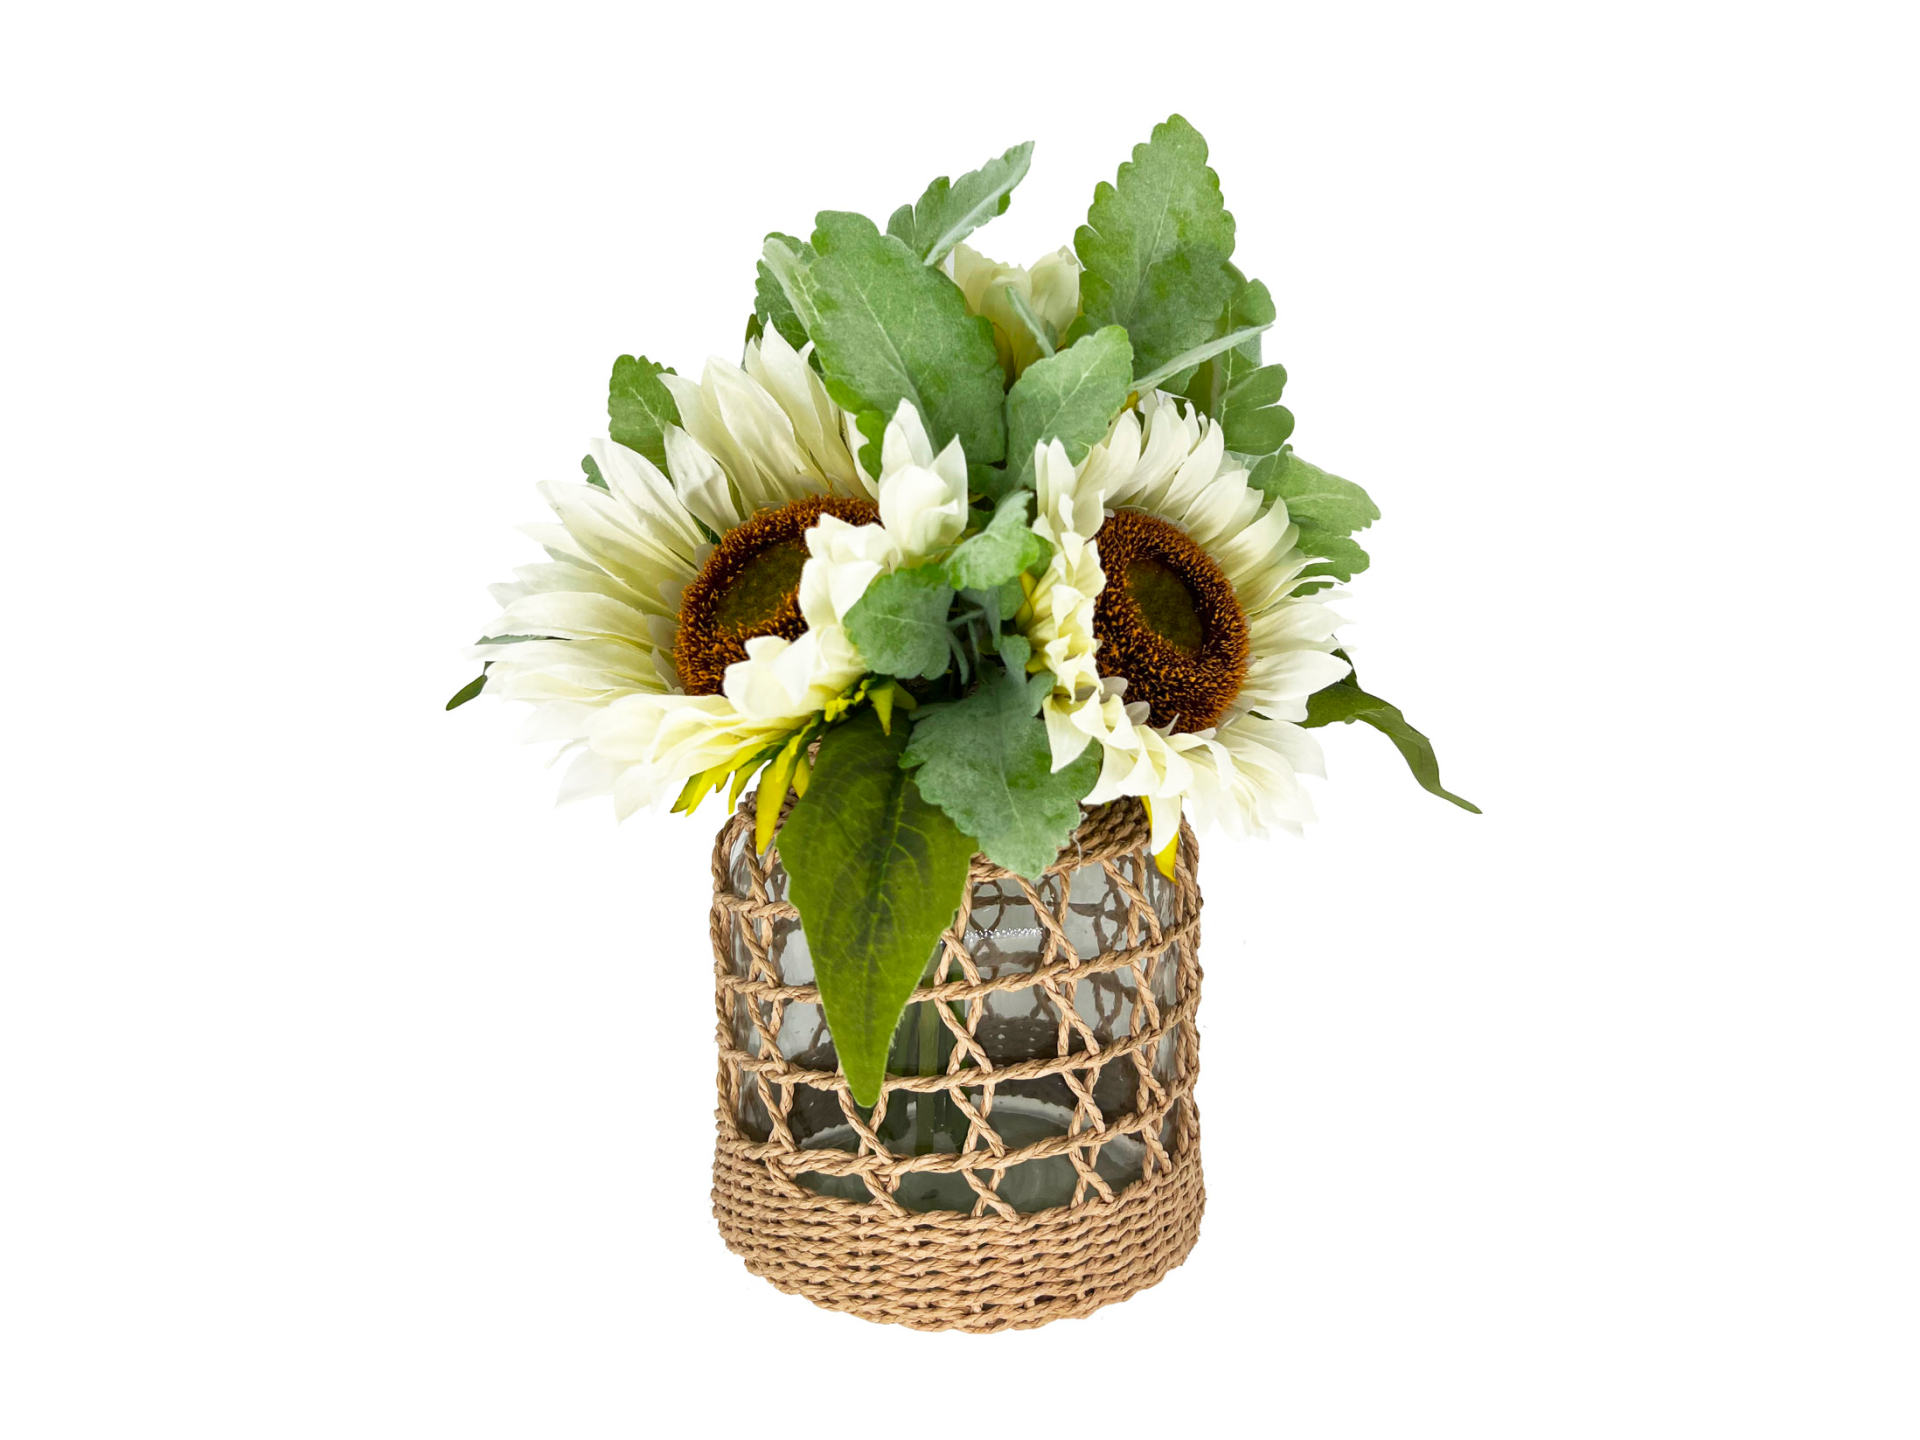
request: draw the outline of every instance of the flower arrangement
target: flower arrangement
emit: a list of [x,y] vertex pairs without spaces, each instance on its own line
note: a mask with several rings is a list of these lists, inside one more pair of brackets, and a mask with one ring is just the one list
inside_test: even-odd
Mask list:
[[710,359],[697,382],[642,356],[620,356],[611,375],[608,434],[583,461],[584,481],[541,486],[559,522],[527,527],[547,556],[493,591],[503,609],[478,648],[486,668],[448,707],[485,692],[535,706],[528,734],[571,751],[562,798],[610,792],[618,816],[662,803],[683,814],[722,790],[733,804],[758,779],[754,845],[779,843],[843,1073],[857,1102],[873,1103],[901,1012],[960,903],[974,852],[1029,878],[1051,864],[1090,806],[1134,796],[1147,808],[1156,863],[1170,876],[1183,816],[1237,835],[1299,829],[1313,813],[1299,776],[1324,774],[1314,728],[1360,720],[1388,736],[1426,790],[1473,810],[1441,786],[1432,746],[1392,705],[1361,688],[1336,637],[1335,587],[1368,567],[1356,535],[1380,516],[1365,490],[1294,453],[1281,366],[1262,362],[1262,338],[1277,314],[1267,287],[1232,264],[1236,232],[1199,133],[1174,115],[1097,191],[1075,241],[1026,269],[989,260],[963,242],[1006,208],[1033,150],[1023,143],[955,182],[941,177],[881,226],[856,213],[821,211],[811,237],[767,236],[741,363]]

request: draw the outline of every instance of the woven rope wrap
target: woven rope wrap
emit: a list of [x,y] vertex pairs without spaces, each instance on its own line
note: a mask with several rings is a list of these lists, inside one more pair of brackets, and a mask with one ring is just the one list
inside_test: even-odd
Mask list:
[[[774,848],[758,857],[751,846],[751,795],[715,843],[713,922],[719,1055],[714,1210],[723,1238],[753,1272],[824,1307],[919,1329],[991,1332],[1084,1315],[1153,1284],[1184,1259],[1197,1237],[1204,1200],[1196,1109],[1199,899],[1196,841],[1183,826],[1173,884],[1151,904],[1147,823],[1136,801],[1091,810],[1060,859],[1036,885],[975,856],[967,899],[943,940],[945,983],[917,988],[912,999],[931,1002],[952,1040],[945,1075],[889,1075],[875,1109],[863,1117],[836,1070],[796,1063],[778,1043],[789,1006],[818,1006],[815,986],[783,983],[774,954],[777,935],[797,925]],[[984,885],[991,896],[1016,887],[1039,924],[1036,962],[983,976],[972,919]],[[967,1128],[959,1153],[904,1153],[881,1137],[888,1101],[940,1092]],[[1021,1145],[995,1127],[995,1095],[1034,1082],[1066,1087],[1073,1117],[1063,1133]],[[1090,956],[1069,941],[1069,881],[1078,868],[1097,864],[1124,917],[1110,943]],[[981,1025],[991,1003],[1016,997],[1049,1017],[1053,1053],[995,1060]],[[1009,1168],[1062,1155],[1073,1165],[1071,1202],[1023,1214],[999,1192]],[[920,1172],[962,1177],[974,1196],[971,1210],[911,1210],[899,1200],[902,1183]],[[858,1148],[802,1148],[799,1119],[831,1105]],[[859,1177],[868,1199],[831,1198],[798,1181],[800,1175]],[[1101,1152],[1108,1144],[1137,1157],[1138,1178],[1116,1185],[1101,1173]],[[1089,1024],[1086,983],[1099,987],[1109,1023]],[[742,1125],[743,1094],[761,1123],[758,1137]]]

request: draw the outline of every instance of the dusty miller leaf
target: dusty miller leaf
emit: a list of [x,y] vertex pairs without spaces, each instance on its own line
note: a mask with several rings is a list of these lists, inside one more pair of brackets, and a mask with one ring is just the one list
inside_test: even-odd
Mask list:
[[1127,333],[1118,326],[1109,326],[1087,336],[1056,355],[1036,361],[1023,372],[1006,397],[1008,428],[1007,474],[1011,485],[1030,489],[1034,482],[1035,445],[1059,439],[1072,463],[1080,464],[1091,445],[1103,440],[1130,393],[1133,358]]
[[1034,880],[1052,863],[1081,820],[1080,801],[1092,787],[1099,769],[1098,747],[1091,747],[1063,771],[1051,772],[1051,749],[1038,706],[1052,683],[1051,675],[1026,675],[1030,646],[1023,637],[1003,637],[998,652],[1006,668],[990,678],[964,700],[922,712],[901,764],[912,767],[922,795],[942,808],[959,828],[974,836],[983,854],[1010,870]]
[[760,265],[793,316],[800,333],[810,337],[814,323],[817,318],[809,272],[810,265],[816,257],[810,244],[774,231],[764,241]]
[[934,678],[946,671],[950,650],[947,616],[955,593],[938,562],[877,576],[845,616],[846,630],[867,663],[875,671],[892,676]]
[[[1287,378],[1282,365],[1261,365],[1261,344],[1258,335],[1201,363],[1184,391],[1187,397],[1222,426],[1228,450],[1256,457],[1277,452],[1292,432],[1294,421],[1290,411],[1278,404]],[[1277,311],[1263,282],[1248,281],[1232,266],[1228,267],[1237,287],[1219,323],[1219,334],[1224,335],[1252,327],[1264,329],[1273,325]]]
[[1134,388],[1142,393],[1159,388],[1182,373],[1192,374],[1203,363],[1223,353],[1257,341],[1259,337],[1272,323],[1244,326],[1229,331],[1175,357],[1154,371],[1135,377]]
[[[1256,464],[1248,483],[1287,504],[1290,517],[1300,529],[1299,548],[1322,559],[1302,572],[1308,578],[1327,577],[1345,582],[1369,567],[1370,559],[1363,547],[1351,537],[1353,532],[1368,527],[1381,513],[1361,486],[1304,461],[1288,447]],[[1303,586],[1301,594],[1311,594],[1325,585]]]
[[[777,331],[796,351],[804,346],[807,339],[806,329],[780,281],[764,257],[764,248],[763,257],[756,263],[755,318],[762,330],[769,329]],[[777,245],[790,253],[797,253],[807,249],[804,243],[796,238],[775,232],[766,236],[765,245]]]
[[[1005,457],[1004,380],[988,320],[969,314],[959,288],[938,269],[924,265],[898,238],[881,234],[867,218],[843,212],[821,212],[813,238],[814,259],[805,264],[800,289],[816,313],[807,321],[830,396],[857,414],[890,418],[903,398],[916,405],[936,452],[957,434],[970,462],[991,464]],[[879,446],[871,442],[862,450],[869,472],[878,473]],[[807,306],[795,301],[804,320]]]
[[1346,535],[1365,528],[1380,518],[1380,511],[1361,486],[1303,460],[1289,447],[1257,465],[1248,481],[1271,497],[1283,499],[1294,522],[1325,534]]
[[1234,246],[1234,221],[1224,208],[1216,175],[1208,166],[1205,140],[1181,117],[1176,114],[1154,129],[1150,141],[1133,149],[1131,161],[1120,165],[1115,184],[1099,184],[1086,223],[1075,232],[1075,250],[1084,268],[1081,283],[1083,318],[1092,325],[1121,324],[1131,336],[1136,366],[1147,373],[1210,338],[1235,286],[1227,265]]
[[944,175],[932,181],[916,204],[899,208],[889,219],[888,233],[902,240],[926,265],[937,265],[958,243],[983,224],[1006,211],[1012,191],[1029,170],[1033,141],[1020,144],[952,183]]
[[948,558],[944,567],[948,583],[957,590],[995,590],[1051,556],[1052,545],[1029,527],[1031,494],[1021,489],[1002,496],[990,521],[980,532],[963,541]]
[[656,468],[665,469],[664,427],[678,423],[679,418],[674,398],[657,376],[674,371],[643,356],[619,356],[614,365],[609,386],[609,435],[612,440],[644,455]]

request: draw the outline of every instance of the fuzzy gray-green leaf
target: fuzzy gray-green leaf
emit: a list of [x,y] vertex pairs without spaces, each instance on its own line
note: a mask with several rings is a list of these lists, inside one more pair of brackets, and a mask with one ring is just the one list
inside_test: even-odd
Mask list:
[[[1222,426],[1228,450],[1255,457],[1279,450],[1293,430],[1292,414],[1278,403],[1287,378],[1281,365],[1261,365],[1261,343],[1257,336],[1223,351],[1198,366],[1185,390],[1185,395]],[[1273,324],[1277,313],[1264,283],[1245,279],[1235,267],[1227,267],[1236,287],[1219,324],[1219,334],[1225,335],[1255,327],[1264,330]]]
[[[805,345],[807,338],[806,329],[779,278],[763,256],[756,264],[755,316],[762,328],[775,330],[796,350]],[[796,255],[807,248],[801,240],[775,232],[766,237],[766,245],[777,245],[785,252]]]
[[[925,265],[898,238],[880,233],[866,217],[842,212],[821,212],[813,238],[814,259],[804,266],[804,294],[816,313],[807,321],[805,306],[796,303],[816,348],[828,392],[846,409],[892,417],[902,399],[915,404],[936,451],[958,434],[969,462],[993,464],[1006,455],[1003,376],[988,320],[969,314],[960,290],[939,269]],[[870,442],[861,453],[870,472],[878,473],[879,446]]]
[[797,238],[774,232],[765,237],[760,267],[794,319],[793,323],[804,338],[810,336],[817,317],[809,271],[815,256],[811,246]]
[[1006,301],[1020,324],[1029,334],[1043,357],[1052,357],[1056,352],[1060,342],[1060,335],[1052,324],[1035,313],[1027,300],[1022,297],[1016,287],[1010,284],[1004,287]]
[[1175,357],[1155,370],[1135,378],[1133,388],[1143,393],[1158,388],[1183,371],[1190,371],[1216,356],[1254,341],[1272,325],[1270,321],[1264,324],[1244,326],[1215,337]]
[[1050,357],[1036,361],[1023,372],[1006,397],[1008,424],[1008,474],[1012,485],[1029,489],[1034,484],[1035,444],[1059,439],[1075,466],[1084,459],[1090,446],[1103,440],[1130,393],[1134,357],[1127,334],[1120,326],[1107,326]]
[[1076,231],[1074,245],[1084,270],[1080,286],[1084,315],[1093,325],[1120,324],[1129,331],[1138,368],[1148,373],[1210,338],[1235,286],[1228,265],[1234,246],[1234,221],[1224,208],[1216,175],[1207,165],[1205,140],[1177,114],[1153,130],[1150,141],[1134,148],[1131,161],[1120,166],[1115,184],[1100,183],[1085,224]]
[[981,531],[962,542],[947,559],[945,569],[947,580],[956,590],[995,590],[1051,556],[1051,543],[1030,528],[1032,495],[1022,489],[1002,496],[990,521]]
[[1006,211],[1012,190],[1028,172],[1034,142],[1026,141],[951,183],[945,175],[931,182],[916,205],[900,207],[889,219],[888,233],[902,240],[926,265],[936,265],[973,230]]
[[826,733],[805,797],[795,805],[778,837],[779,856],[790,877],[790,897],[800,913],[830,1034],[855,1101],[873,1105],[884,1082],[889,1041],[909,997],[963,900],[974,844],[941,809],[927,801],[899,762],[909,728],[896,720],[891,737],[883,732],[877,716],[868,711]]
[[623,355],[615,361],[609,385],[609,435],[612,440],[644,455],[655,467],[665,469],[664,427],[679,423],[677,407],[670,392],[658,378],[660,373],[674,373],[671,369],[641,356]]
[[1267,495],[1285,500],[1290,517],[1298,524],[1326,534],[1347,535],[1367,527],[1380,518],[1380,511],[1361,486],[1303,460],[1289,447],[1257,464],[1248,481]]
[[879,673],[896,676],[934,678],[945,672],[950,651],[947,618],[954,592],[938,562],[877,576],[845,616],[846,630],[868,665]]
[[1025,674],[1031,647],[1023,637],[1003,637],[998,651],[1006,669],[996,672],[989,664],[983,684],[964,700],[926,712],[916,721],[903,764],[913,767],[922,796],[940,806],[959,828],[974,836],[982,853],[1014,872],[1035,880],[1051,864],[1080,821],[1080,803],[1099,773],[1098,747],[1091,747],[1062,771],[1051,771],[1051,747],[1038,708],[1052,678]]

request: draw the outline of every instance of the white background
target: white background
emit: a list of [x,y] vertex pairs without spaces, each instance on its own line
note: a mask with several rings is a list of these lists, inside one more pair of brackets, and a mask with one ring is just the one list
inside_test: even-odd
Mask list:
[[[0,1027],[0,1430],[10,1436],[594,1436],[723,1433],[1910,1437],[1920,1430],[1920,996],[1914,932],[1915,50],[1895,5],[1582,7],[806,7],[18,7],[0,37],[4,283],[7,952]],[[1430,733],[1475,818],[1418,792],[1380,736],[1339,729],[1307,840],[1207,845],[1203,1105],[1210,1204],[1198,1250],[1158,1288],[1087,1320],[985,1339],[878,1328],[775,1293],[721,1247],[707,1212],[712,1063],[706,850],[717,822],[553,809],[553,778],[501,705],[441,712],[539,507],[534,481],[574,477],[616,353],[737,356],[759,238],[831,206],[875,215],[1029,137],[1034,170],[981,248],[1023,262],[1069,240],[1096,183],[1175,108],[1209,136],[1248,269],[1273,287],[1300,453],[1365,483],[1386,512],[1345,613],[1364,679]]]

